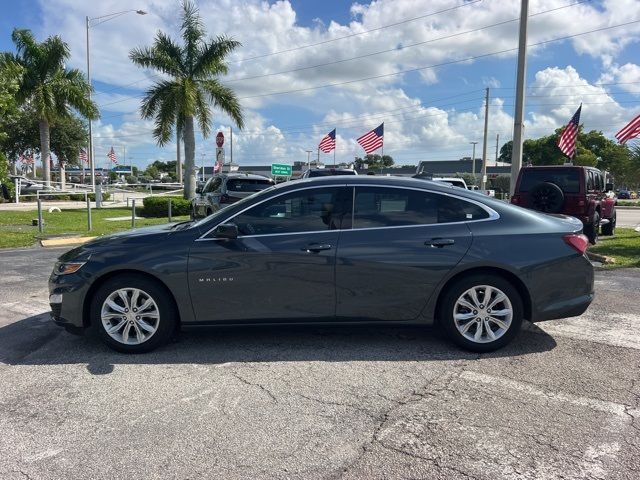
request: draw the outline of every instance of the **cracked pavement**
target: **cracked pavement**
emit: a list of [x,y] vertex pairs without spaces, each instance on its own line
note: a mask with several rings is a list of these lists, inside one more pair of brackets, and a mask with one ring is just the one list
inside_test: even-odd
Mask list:
[[138,478],[371,479],[406,478],[443,479],[640,479],[640,317],[635,304],[640,286],[640,270],[599,271],[596,275],[596,301],[582,317],[526,326],[511,346],[493,354],[479,355],[458,350],[432,329],[391,327],[230,328],[183,332],[177,341],[152,354],[129,356],[112,352],[92,338],[73,336],[49,323],[45,281],[60,250],[29,249],[0,252],[4,273],[0,288],[0,479]]

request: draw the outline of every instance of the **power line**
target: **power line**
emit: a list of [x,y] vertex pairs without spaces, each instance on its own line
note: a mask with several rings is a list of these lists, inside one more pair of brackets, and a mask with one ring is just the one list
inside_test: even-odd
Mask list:
[[438,11],[411,18],[372,29],[343,36],[297,47],[292,48],[269,53],[250,57],[233,62],[234,63],[241,63],[267,57],[304,49],[354,37],[396,26],[404,24],[432,16],[452,11],[457,9],[476,4],[481,2],[483,0],[475,0],[466,3]]
[[[233,82],[256,79],[296,72],[311,69],[338,64],[391,52],[396,52],[417,46],[423,45],[472,33],[518,21],[519,17],[491,24],[465,31],[447,35],[415,43],[370,53],[324,63],[281,71],[264,74],[249,76],[227,79],[226,82]],[[533,17],[584,3],[589,0],[570,4],[529,15],[529,17]]]
[[[364,81],[390,77],[434,68],[444,66],[461,63],[515,51],[517,47],[484,54],[472,56],[462,59],[454,60],[400,71],[392,73],[379,75],[346,81],[320,85],[298,89],[240,97],[238,99],[247,99],[288,94],[315,90],[323,88],[345,85]],[[537,46],[599,32],[630,25],[640,22],[640,20],[635,20],[629,22],[601,28],[544,41],[534,43],[526,45],[529,47]]]

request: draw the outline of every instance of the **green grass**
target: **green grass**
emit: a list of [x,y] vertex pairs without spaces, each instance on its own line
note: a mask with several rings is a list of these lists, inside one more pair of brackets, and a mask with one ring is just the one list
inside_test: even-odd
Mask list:
[[615,258],[616,263],[603,265],[608,268],[633,267],[640,267],[640,234],[633,229],[627,228],[616,228],[615,235],[611,237],[601,236],[599,238],[598,244],[589,248],[590,252]]
[[[89,233],[87,226],[87,210],[65,210],[53,213],[43,210],[44,232],[39,234],[38,227],[31,226],[31,220],[37,218],[37,210],[23,211],[0,211],[0,248],[13,248],[33,245],[40,238],[56,235],[71,234],[90,236],[104,235],[124,230],[131,228],[131,210],[127,208],[104,208],[100,209],[92,209],[92,229]],[[164,218],[145,218],[136,220],[136,227],[140,227],[167,223],[168,219]],[[128,217],[123,221],[108,221],[104,219],[114,217]],[[173,221],[187,220],[188,216],[172,217]]]
[[640,200],[618,200],[617,206],[640,206]]

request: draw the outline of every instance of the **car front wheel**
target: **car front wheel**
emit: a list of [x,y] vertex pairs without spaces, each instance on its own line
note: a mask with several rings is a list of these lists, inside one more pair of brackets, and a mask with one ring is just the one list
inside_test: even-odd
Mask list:
[[166,343],[174,331],[177,315],[166,291],[161,285],[145,277],[134,275],[120,275],[110,279],[98,288],[91,302],[91,325],[103,342],[115,350],[125,353],[141,353],[150,351]]
[[600,216],[598,212],[596,212],[593,219],[593,222],[584,228],[584,232],[588,239],[591,244],[593,245],[597,244],[599,232]]
[[494,275],[473,275],[457,282],[446,291],[442,299],[439,322],[449,338],[458,345],[466,349],[477,352],[490,352],[505,346],[513,339],[520,329],[523,318],[523,311],[522,300],[519,293],[511,284],[501,277]]

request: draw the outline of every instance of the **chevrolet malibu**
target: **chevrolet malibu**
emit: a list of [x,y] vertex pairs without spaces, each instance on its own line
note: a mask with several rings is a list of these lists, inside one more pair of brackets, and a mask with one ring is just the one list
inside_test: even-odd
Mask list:
[[503,347],[515,337],[524,319],[534,322],[581,315],[593,299],[593,268],[584,253],[588,243],[579,220],[567,216],[541,214],[442,183],[389,177],[337,176],[282,183],[239,201],[199,221],[138,229],[99,238],[60,256],[48,283],[53,321],[71,331],[90,329],[112,348],[122,352],[147,352],[163,344],[181,327],[194,326],[277,324],[436,324],[457,345],[481,353]]

